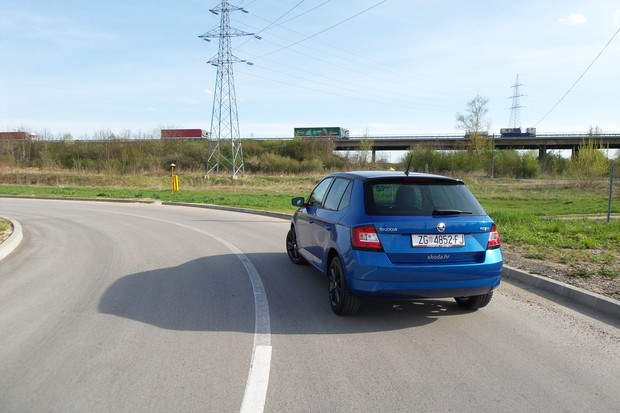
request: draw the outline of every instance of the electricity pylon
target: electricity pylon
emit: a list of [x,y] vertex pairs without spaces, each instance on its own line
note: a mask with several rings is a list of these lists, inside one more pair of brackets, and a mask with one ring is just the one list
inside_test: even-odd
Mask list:
[[[220,26],[198,37],[210,43],[210,38],[219,38],[219,47],[218,54],[207,63],[217,67],[211,123],[208,158],[205,173],[225,171],[232,172],[232,178],[236,179],[238,174],[245,175],[242,148],[240,136],[233,71],[233,63],[242,62],[252,65],[252,63],[239,59],[232,55],[231,44],[231,37],[247,36],[255,34],[231,28],[229,12],[237,11],[248,12],[242,8],[230,5],[227,0],[222,0],[218,6],[209,11],[216,15],[220,15]],[[230,145],[228,150],[226,144]]]
[[520,111],[521,106],[520,103],[520,99],[523,95],[520,94],[519,89],[523,85],[519,83],[519,75],[517,74],[515,83],[512,87],[514,90],[512,98],[511,96],[512,101],[511,112],[509,122],[509,128],[521,128]]

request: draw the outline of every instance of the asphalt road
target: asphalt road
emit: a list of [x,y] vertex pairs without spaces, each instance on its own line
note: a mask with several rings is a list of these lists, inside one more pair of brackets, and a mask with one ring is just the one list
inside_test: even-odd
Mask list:
[[617,412],[620,405],[620,320],[597,319],[503,282],[489,306],[475,313],[460,310],[452,300],[369,303],[357,317],[337,317],[329,308],[326,281],[310,268],[293,266],[284,253],[288,222],[277,218],[215,210],[147,204],[0,199],[0,214],[20,221],[25,237],[18,249],[0,262],[0,412],[226,412],[251,411],[282,412],[508,411],[515,412]]

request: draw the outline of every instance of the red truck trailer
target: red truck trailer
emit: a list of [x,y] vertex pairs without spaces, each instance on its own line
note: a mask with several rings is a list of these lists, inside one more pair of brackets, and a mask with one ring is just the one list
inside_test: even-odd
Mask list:
[[38,136],[37,135],[33,133],[25,132],[19,131],[21,132],[0,132],[0,141],[8,141],[29,140],[38,140]]
[[209,132],[201,129],[161,129],[161,139],[208,139],[209,135]]

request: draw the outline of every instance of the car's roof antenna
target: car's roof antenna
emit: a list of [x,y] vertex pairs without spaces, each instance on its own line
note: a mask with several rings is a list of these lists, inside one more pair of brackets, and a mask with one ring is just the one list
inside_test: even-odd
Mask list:
[[413,158],[413,154],[411,154],[409,158],[408,165],[406,169],[405,174],[407,176],[409,176],[410,166],[411,168],[411,163]]

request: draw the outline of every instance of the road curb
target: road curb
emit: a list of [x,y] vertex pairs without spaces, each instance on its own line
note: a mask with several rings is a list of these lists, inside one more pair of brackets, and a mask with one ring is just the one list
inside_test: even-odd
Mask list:
[[502,277],[509,280],[513,280],[518,282],[569,300],[587,307],[598,312],[616,317],[620,317],[620,302],[596,293],[592,292],[564,283],[549,278],[536,275],[511,267],[503,265]]
[[163,205],[176,206],[180,206],[198,208],[212,209],[228,211],[246,213],[255,215],[259,215],[271,217],[288,220],[292,219],[292,214],[283,213],[267,211],[250,209],[237,207],[223,206],[210,204],[200,204],[188,203],[174,202],[162,201],[161,204]]
[[13,226],[13,231],[7,240],[1,243],[0,244],[0,261],[14,251],[21,242],[23,238],[23,235],[21,226],[18,222],[7,217],[3,217],[11,222]]

